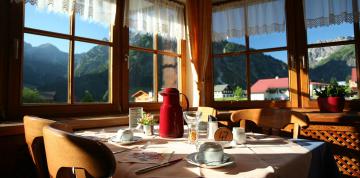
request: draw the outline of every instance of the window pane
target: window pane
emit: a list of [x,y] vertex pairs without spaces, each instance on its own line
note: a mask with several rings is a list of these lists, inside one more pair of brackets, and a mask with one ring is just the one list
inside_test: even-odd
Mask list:
[[158,36],[158,49],[160,50],[176,53],[178,53],[178,46],[177,39],[173,38],[171,39],[160,36]]
[[250,48],[255,49],[276,48],[274,47],[283,47],[287,46],[286,38],[286,34],[285,32],[283,33],[275,33],[256,35],[250,36],[249,39]]
[[[168,56],[162,55],[158,55],[158,93],[160,93],[161,92],[163,88],[178,88],[178,79],[179,75],[178,70],[178,59],[175,57]],[[162,98],[160,94],[158,97],[158,101],[161,102],[162,102]]]
[[77,14],[75,20],[76,18],[75,29],[75,35],[78,36],[94,39],[106,41],[110,41],[110,24],[108,25],[106,25],[94,22],[95,21],[89,21]]
[[339,25],[323,26],[325,27],[309,28],[307,30],[307,38],[308,44],[324,43],[328,42],[339,41],[343,41],[350,40],[354,39],[354,35],[353,24],[348,23],[344,23]]
[[317,88],[322,87],[328,84],[333,79],[337,80],[340,85],[347,85],[354,91],[356,91],[357,85],[356,65],[355,54],[355,49],[354,45],[342,45],[340,46],[334,46],[318,48],[308,48],[308,55],[309,61],[310,95],[311,99],[316,99],[316,97],[313,90]]
[[240,56],[233,57],[215,58],[214,61],[214,101],[238,101],[247,100],[246,89],[247,88],[246,83],[246,58],[245,54]]
[[220,54],[227,53],[244,51],[246,50],[245,41],[245,37],[243,38],[236,38],[230,39],[226,41],[223,41],[215,42],[213,40],[212,47],[213,54]]
[[132,46],[140,47],[144,48],[148,48],[153,49],[153,35],[148,33],[144,34],[144,33],[137,32],[129,30],[129,45]]
[[251,100],[289,100],[289,86],[287,58],[287,51],[279,51],[277,52],[273,52],[252,54],[250,57],[250,63],[251,93]]
[[107,46],[93,44],[81,42],[75,42],[75,68],[74,72],[75,102],[109,102],[109,58],[110,48]]
[[132,102],[152,102],[154,101],[154,97],[153,80],[154,77],[153,72],[153,54],[139,51],[131,50],[129,52],[129,101]]
[[67,100],[68,66],[69,41],[67,40],[28,34],[24,34],[24,50],[23,73],[23,82],[22,103],[65,103]]
[[37,9],[35,5],[31,5],[30,3],[26,3],[25,6],[25,27],[27,27],[37,29],[54,32],[69,34],[70,26],[70,20],[69,16],[65,14],[59,13],[50,12],[45,10],[41,10]]
[[354,29],[352,21],[355,14],[353,14],[352,0],[335,0],[331,1],[325,0],[303,0],[304,6],[304,10],[305,24],[307,27],[307,40],[308,44],[321,43],[336,41],[342,41],[352,39],[354,38]]

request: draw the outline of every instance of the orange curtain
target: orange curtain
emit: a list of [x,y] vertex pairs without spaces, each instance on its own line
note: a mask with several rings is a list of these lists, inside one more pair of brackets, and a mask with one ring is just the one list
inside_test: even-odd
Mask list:
[[205,92],[206,73],[211,50],[211,31],[212,11],[212,7],[211,0],[186,0],[186,7],[188,23],[190,43],[191,50],[192,62],[193,63],[198,75],[198,89],[200,92],[200,105],[205,105],[206,101]]

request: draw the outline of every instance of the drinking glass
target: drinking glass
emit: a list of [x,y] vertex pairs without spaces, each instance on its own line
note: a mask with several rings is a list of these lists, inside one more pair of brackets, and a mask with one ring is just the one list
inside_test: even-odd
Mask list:
[[202,114],[200,111],[187,111],[183,112],[183,115],[188,127],[188,143],[192,144],[196,144],[199,136],[198,127],[199,122]]

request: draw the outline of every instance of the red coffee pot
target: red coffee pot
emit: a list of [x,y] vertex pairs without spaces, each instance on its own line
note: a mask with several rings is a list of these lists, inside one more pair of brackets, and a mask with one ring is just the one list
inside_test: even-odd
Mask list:
[[183,136],[184,130],[184,123],[182,107],[181,108],[180,103],[179,98],[180,94],[184,95],[186,100],[187,106],[187,111],[189,108],[189,102],[186,96],[178,91],[176,88],[166,88],[160,93],[163,97],[163,102],[160,108],[159,134],[161,137],[170,138],[179,138]]

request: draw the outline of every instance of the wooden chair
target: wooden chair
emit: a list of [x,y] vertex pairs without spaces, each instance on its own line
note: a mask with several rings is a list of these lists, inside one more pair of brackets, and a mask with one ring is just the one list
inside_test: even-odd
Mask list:
[[[25,139],[28,146],[29,151],[35,165],[38,177],[41,178],[45,178],[49,177],[49,176],[46,159],[44,143],[43,136],[43,127],[53,123],[55,123],[55,121],[37,117],[33,116],[24,116],[23,120],[24,124]],[[63,123],[58,123],[56,124],[60,129],[64,129],[70,131],[72,130],[69,126]]]
[[74,135],[74,134],[54,128],[54,125],[45,126],[43,130],[44,138],[45,148],[47,159],[48,168],[50,177],[67,177],[71,175],[70,177],[89,177],[93,178],[104,177],[110,177],[115,173],[116,164],[114,156],[112,152],[101,142],[97,141]]
[[274,132],[280,132],[280,129],[285,128],[289,124],[293,124],[293,138],[297,140],[299,132],[299,127],[303,127],[308,125],[308,120],[307,116],[297,112],[286,109],[265,109],[248,109],[240,110],[236,111],[231,114],[231,122],[237,122],[241,121],[239,126],[245,128],[245,120],[249,120],[253,122],[258,126],[264,128],[270,128]]
[[211,107],[198,107],[198,111],[201,111],[202,112],[201,121],[203,122],[207,122],[208,120],[208,116],[211,115],[216,117],[217,113],[217,110]]

